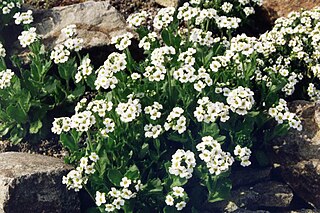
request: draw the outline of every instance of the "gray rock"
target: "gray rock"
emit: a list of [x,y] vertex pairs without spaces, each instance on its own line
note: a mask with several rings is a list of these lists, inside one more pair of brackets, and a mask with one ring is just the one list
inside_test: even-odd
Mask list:
[[121,14],[107,1],[101,1],[97,2],[93,1],[88,1],[83,3],[60,7],[56,7],[48,10],[39,11],[35,11],[35,26],[38,32],[42,37],[45,44],[50,49],[57,44],[61,43],[66,39],[60,34],[60,30],[71,24],[76,24],[78,37],[84,39],[84,49],[109,45],[112,37],[127,32],[127,26],[125,21]]
[[167,7],[177,7],[179,3],[179,0],[155,0],[155,2],[162,6]]
[[77,193],[67,190],[65,186],[61,183],[63,174],[64,176],[71,168],[65,165],[63,161],[59,159],[40,155],[35,155],[24,153],[9,152],[0,154],[0,212],[12,213],[41,212],[49,213],[58,212],[80,212],[80,208],[79,199]]
[[320,210],[314,209],[302,209],[300,210],[294,210],[287,212],[290,213],[320,213]]
[[233,172],[231,176],[233,187],[236,187],[250,185],[260,182],[269,180],[270,178],[271,167],[267,167],[269,168],[260,169],[256,169],[246,168],[244,170],[238,171]]
[[296,101],[290,104],[291,111],[297,113],[302,121],[303,126],[303,130],[300,132],[294,130],[290,131],[287,136],[276,139],[273,143],[273,156],[272,158],[275,163],[280,165],[281,173],[285,181],[290,185],[297,195],[319,208],[320,208],[320,103],[301,101]]
[[282,183],[274,181],[267,181],[265,182],[256,184],[251,187],[241,187],[231,192],[231,198],[227,201],[218,202],[212,204],[211,208],[223,212],[231,212],[249,210],[254,210],[264,208],[285,208],[289,206],[293,198],[293,194],[291,189],[286,185]]

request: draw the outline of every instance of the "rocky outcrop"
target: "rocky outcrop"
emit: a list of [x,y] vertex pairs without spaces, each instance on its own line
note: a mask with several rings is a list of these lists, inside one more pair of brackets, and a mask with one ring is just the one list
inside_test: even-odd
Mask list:
[[83,3],[60,7],[55,7],[49,10],[35,11],[35,25],[44,42],[47,47],[51,48],[57,44],[63,42],[65,38],[61,35],[60,30],[71,24],[76,24],[78,37],[84,39],[84,48],[86,49],[94,47],[99,47],[109,45],[112,37],[116,35],[122,34],[127,31],[127,26],[123,17],[115,8],[110,5],[109,1],[101,1],[97,2],[93,1],[88,1]]
[[278,18],[283,16],[287,16],[291,11],[300,11],[301,8],[307,9],[311,9],[316,6],[320,6],[320,0],[264,0],[263,6],[267,12],[268,19],[272,22],[276,20]]
[[24,153],[8,152],[0,154],[0,212],[13,213],[38,212],[52,213],[55,212],[80,212],[80,206],[78,197],[76,193],[68,190],[66,188],[61,182],[63,177],[71,168],[67,167],[62,160],[55,158],[39,155],[35,155]]
[[273,142],[273,158],[274,163],[279,164],[283,178],[290,185],[297,195],[316,206],[318,208],[320,208],[320,103],[301,101],[296,101],[291,104],[291,111],[296,112],[302,121],[303,125],[303,129],[301,132],[295,131],[290,131],[288,135],[278,139]]

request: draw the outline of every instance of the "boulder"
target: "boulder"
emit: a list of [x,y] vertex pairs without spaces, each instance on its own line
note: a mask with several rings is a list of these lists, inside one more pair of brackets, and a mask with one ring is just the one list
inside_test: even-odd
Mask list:
[[287,16],[291,11],[300,11],[301,8],[307,9],[311,9],[316,6],[320,6],[320,0],[264,0],[263,7],[267,12],[267,16],[270,21],[272,22],[276,20],[278,18],[283,16]]
[[155,2],[164,7],[176,7],[178,6],[180,1],[178,0],[155,0]]
[[288,133],[288,135],[279,138],[272,142],[273,147],[272,150],[272,155],[273,163],[279,164],[280,166],[281,173],[285,181],[291,186],[295,193],[306,201],[309,202],[318,208],[320,208],[320,125],[320,103],[309,102],[305,101],[294,101],[290,106],[291,111],[297,113],[302,122],[303,128],[301,132],[293,130]]
[[59,159],[40,155],[35,155],[24,153],[12,152],[0,153],[0,212],[13,213],[38,212],[52,213],[57,212],[80,212],[80,205],[77,193],[67,190],[65,185],[62,184],[62,176],[66,174],[71,168],[65,165],[63,161]]
[[241,187],[237,189],[231,191],[231,198],[227,201],[223,201],[211,204],[210,208],[214,210],[220,212],[242,212],[248,210],[252,210],[272,208],[284,208],[289,207],[293,199],[293,193],[289,186],[279,182],[275,181],[263,181],[265,182],[255,184],[251,187],[249,186],[245,187]]
[[61,34],[61,30],[67,26],[73,24],[77,25],[77,37],[84,39],[84,48],[87,49],[95,47],[99,47],[109,45],[112,37],[127,32],[127,25],[122,15],[107,1],[101,1],[97,2],[93,1],[88,1],[83,3],[75,4],[67,6],[57,7],[47,10],[39,10],[34,12],[35,20],[34,24],[37,29],[37,31],[41,36],[46,46],[50,49],[57,44],[62,43],[65,39]]

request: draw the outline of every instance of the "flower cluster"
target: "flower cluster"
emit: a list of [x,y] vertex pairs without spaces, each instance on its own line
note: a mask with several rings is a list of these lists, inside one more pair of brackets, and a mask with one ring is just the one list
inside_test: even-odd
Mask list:
[[172,188],[172,189],[166,197],[165,201],[168,206],[175,206],[175,208],[179,211],[181,211],[186,205],[186,201],[188,200],[188,196],[183,187],[176,186]]
[[260,36],[260,40],[263,47],[263,56],[265,59],[265,63],[262,68],[271,76],[273,73],[280,74],[280,78],[287,82],[287,83],[282,90],[287,96],[294,94],[297,85],[304,77],[304,82],[312,83],[314,79],[319,79],[320,67],[318,62],[320,57],[320,49],[318,44],[320,40],[319,31],[320,33],[320,25],[317,19],[320,15],[320,8],[318,6],[310,11],[292,12],[286,17],[282,17],[276,20],[275,25],[272,30]]
[[51,124],[53,125],[51,129],[52,132],[56,134],[59,134],[59,136],[62,132],[66,132],[70,131],[71,127],[71,119],[67,117],[61,117],[59,118],[55,118],[53,123]]
[[186,131],[187,125],[187,120],[185,116],[183,115],[184,111],[183,109],[179,107],[174,107],[176,108],[173,108],[166,120],[165,124],[164,125],[165,130],[167,131],[170,129],[177,131],[178,131],[179,134],[181,134]]
[[133,38],[133,34],[129,32],[127,33],[126,33],[122,35],[113,37],[111,41],[111,44],[115,44],[115,47],[119,50],[121,51],[125,49],[131,45],[131,39]]
[[113,212],[117,210],[120,210],[125,204],[125,202],[131,199],[136,197],[137,193],[141,190],[142,185],[140,180],[132,180],[126,177],[123,177],[120,183],[121,189],[117,189],[114,187],[110,188],[112,189],[108,193],[97,191],[95,197],[95,201],[97,206],[99,206],[104,205],[106,213],[107,212]]
[[216,121],[220,116],[220,122],[225,122],[230,119],[229,114],[229,107],[223,103],[222,102],[218,102],[212,103],[207,96],[202,98],[197,101],[199,105],[194,112],[194,115],[198,122],[212,123]]
[[13,17],[15,20],[15,24],[20,25],[21,23],[25,25],[30,24],[34,21],[33,20],[32,12],[33,11],[29,10],[26,12],[22,12],[24,13],[17,12]]
[[280,99],[279,103],[277,106],[270,108],[268,112],[271,117],[275,118],[276,121],[280,124],[284,123],[287,120],[290,127],[298,130],[299,131],[303,130],[302,129],[302,125],[301,122],[299,118],[298,119],[295,113],[293,113],[289,112],[289,110],[287,106],[287,102],[283,99]]
[[141,107],[140,100],[138,99],[134,99],[130,98],[129,97],[128,102],[124,103],[120,102],[115,110],[116,112],[120,117],[120,120],[123,122],[127,123],[131,122],[137,118],[140,114],[142,110]]
[[11,13],[13,9],[17,8],[21,8],[21,1],[4,0],[0,1],[0,16],[2,12],[3,15],[9,14]]
[[80,191],[78,190],[82,189],[83,185],[87,183],[88,179],[88,175],[92,175],[95,171],[94,167],[96,163],[99,159],[99,157],[96,153],[92,152],[89,157],[82,157],[80,161],[80,165],[74,170],[72,170],[66,175],[68,176],[63,176],[62,183],[66,185],[67,185],[68,190],[73,189],[76,191]]
[[316,101],[320,100],[320,90],[316,89],[315,85],[313,83],[309,83],[309,85],[307,89],[308,95],[312,101]]
[[200,10],[200,8],[198,7],[190,7],[190,4],[187,2],[182,5],[184,6],[179,7],[178,11],[177,18],[180,19],[184,20],[185,22],[189,21],[193,18],[194,18],[199,14]]
[[188,150],[189,151],[185,151],[181,149],[179,149],[174,153],[176,154],[172,155],[171,165],[169,168],[169,173],[173,175],[178,176],[181,178],[191,179],[193,171],[195,166],[196,166],[196,162],[194,153]]
[[145,107],[144,110],[145,114],[146,114],[150,115],[150,119],[152,120],[156,120],[161,117],[161,112],[159,111],[163,109],[163,107],[160,103],[156,102],[154,102],[153,105]]
[[32,27],[31,28],[27,30],[22,32],[21,35],[18,36],[18,38],[22,47],[24,47],[24,48],[30,45],[36,41],[38,37],[36,33],[36,28]]
[[4,58],[6,55],[6,51],[2,43],[0,41],[0,58]]
[[248,112],[253,106],[255,102],[253,96],[255,95],[254,94],[249,88],[245,88],[241,86],[239,86],[239,87],[230,91],[230,92],[227,96],[227,103],[229,104],[230,108],[233,112],[235,112],[240,115],[244,115],[248,113]]
[[96,120],[94,116],[91,111],[85,111],[77,113],[71,117],[71,122],[70,127],[75,129],[80,132],[84,132],[89,130],[96,122]]
[[90,75],[92,74],[93,68],[90,63],[91,63],[91,60],[88,58],[84,58],[81,63],[82,64],[78,67],[78,71],[75,76],[75,82],[78,83],[83,79],[85,79]]
[[230,153],[226,152],[223,151],[219,142],[215,140],[210,136],[206,136],[202,138],[202,142],[197,145],[196,147],[199,152],[201,152],[201,154],[199,154],[199,158],[205,162],[210,174],[218,175],[229,170],[234,161],[234,159],[231,155]]
[[94,100],[90,102],[89,102],[87,106],[86,110],[91,111],[98,114],[98,116],[103,117],[101,118],[105,117],[107,110],[108,112],[112,110],[113,104],[112,102],[105,100]]
[[160,30],[168,26],[173,20],[173,16],[175,12],[175,8],[173,7],[166,7],[168,8],[163,8],[159,10],[159,11],[155,17],[153,21],[153,27],[158,30]]
[[142,12],[131,14],[127,19],[127,23],[128,23],[130,27],[139,27],[146,22],[146,20],[149,15],[146,11],[140,11]]
[[140,40],[139,45],[138,43],[139,48],[142,48],[147,51],[148,50],[150,50],[152,43],[156,42],[158,37],[157,33],[153,32],[152,32],[150,33],[149,33]]
[[125,54],[115,53],[113,53],[108,56],[108,58],[104,63],[104,65],[99,68],[96,72],[97,73],[97,77],[94,84],[95,84],[97,90],[98,90],[102,87],[104,89],[114,89],[118,83],[118,79],[113,75],[117,73],[117,72],[125,70],[126,68],[127,63]]
[[12,77],[14,76],[14,73],[9,69],[7,69],[3,71],[0,71],[0,89],[4,89],[10,86]]
[[145,133],[145,137],[148,138],[154,138],[154,139],[159,137],[159,136],[163,131],[163,130],[161,125],[156,125],[149,124],[145,125],[144,129]]
[[251,150],[249,148],[245,147],[242,148],[238,145],[237,145],[234,150],[234,155],[238,157],[239,158],[241,162],[241,166],[246,167],[250,165],[251,165],[251,163],[249,159],[251,155]]
[[[67,38],[63,44],[58,44],[51,53],[50,58],[57,64],[62,64],[68,61],[71,53],[70,51],[79,51],[82,49],[83,39],[79,38],[75,38],[76,32],[76,25],[70,25],[65,28],[61,30],[61,33]],[[79,79],[79,76],[77,76],[77,79]]]

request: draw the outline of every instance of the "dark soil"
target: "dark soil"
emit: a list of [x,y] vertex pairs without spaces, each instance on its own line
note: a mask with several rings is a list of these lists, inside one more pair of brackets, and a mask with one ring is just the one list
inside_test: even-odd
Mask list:
[[38,154],[45,155],[53,157],[62,158],[68,154],[66,150],[62,147],[57,138],[52,138],[49,140],[44,140],[39,143],[35,144],[34,144],[27,142],[22,142],[16,145],[7,140],[1,141],[0,142],[0,153],[5,152],[10,152],[8,151],[15,152],[25,152],[33,154]]

